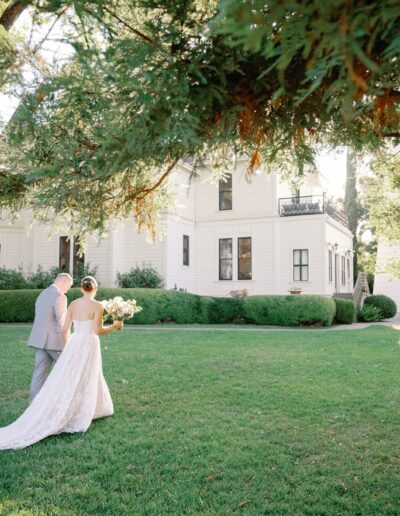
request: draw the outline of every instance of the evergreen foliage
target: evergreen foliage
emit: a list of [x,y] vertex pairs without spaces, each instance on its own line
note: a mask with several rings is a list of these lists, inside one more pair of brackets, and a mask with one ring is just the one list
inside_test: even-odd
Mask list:
[[312,164],[315,150],[322,145],[347,145],[355,150],[380,148],[385,140],[399,142],[400,4],[391,0],[348,2],[344,0],[304,2],[300,0],[239,2],[232,0],[173,2],[169,0],[90,0],[52,1],[40,3],[41,11],[58,13],[65,6],[76,30],[70,31],[69,39],[75,50],[74,57],[57,73],[47,73],[24,95],[22,107],[1,140],[0,201],[15,210],[29,206],[40,220],[53,219],[54,211],[60,221],[70,221],[73,234],[105,230],[110,219],[124,218],[133,214],[139,226],[155,230],[155,213],[172,201],[164,182],[179,160],[192,155],[198,164],[208,157],[221,174],[231,167],[231,158],[238,154],[248,155],[248,175],[262,164],[277,171],[301,174],[307,164]]
[[387,319],[391,318],[395,316],[397,312],[397,306],[394,300],[389,297],[385,295],[371,295],[366,298],[363,305],[371,306],[375,307],[381,311],[383,319]]
[[355,321],[357,313],[356,307],[354,301],[344,299],[334,298],[336,306],[335,322],[339,324],[351,324]]

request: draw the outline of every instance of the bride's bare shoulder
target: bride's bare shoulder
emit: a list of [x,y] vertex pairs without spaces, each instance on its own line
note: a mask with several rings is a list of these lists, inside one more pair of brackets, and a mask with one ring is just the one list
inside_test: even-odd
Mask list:
[[105,309],[104,308],[103,305],[100,301],[94,300],[93,299],[93,303],[95,304],[96,309],[101,310]]

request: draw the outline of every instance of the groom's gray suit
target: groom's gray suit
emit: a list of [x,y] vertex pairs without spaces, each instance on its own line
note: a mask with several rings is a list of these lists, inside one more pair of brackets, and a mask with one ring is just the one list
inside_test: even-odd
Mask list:
[[35,367],[31,384],[31,401],[36,396],[46,379],[50,371],[51,366],[58,358],[64,346],[62,331],[65,319],[67,307],[67,298],[54,283],[39,295],[36,301],[35,308],[35,316],[32,330],[28,342],[28,346],[36,348]]

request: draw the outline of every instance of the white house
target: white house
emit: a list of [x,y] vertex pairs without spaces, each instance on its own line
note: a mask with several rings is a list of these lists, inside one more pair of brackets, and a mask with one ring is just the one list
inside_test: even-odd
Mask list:
[[[294,191],[274,174],[256,173],[249,183],[245,177],[246,162],[239,162],[229,181],[213,184],[208,181],[212,170],[203,168],[195,180],[190,181],[191,165],[182,162],[171,175],[170,184],[177,192],[177,208],[161,213],[165,228],[162,240],[154,244],[146,240],[146,235],[138,234],[133,220],[127,220],[109,231],[108,236],[100,241],[89,235],[86,240],[85,262],[98,267],[97,278],[103,286],[115,286],[116,272],[125,272],[135,265],[150,264],[163,276],[166,289],[177,288],[204,295],[227,296],[231,290],[247,289],[250,295],[261,294],[287,294],[292,287],[300,287],[303,293],[330,295],[336,292],[349,294],[353,289],[352,250],[352,234],[348,229],[346,216],[327,201],[317,181],[305,183]],[[67,239],[67,233],[60,233],[49,238],[49,228],[36,222],[28,232],[29,213],[22,213],[20,221],[12,223],[4,216],[0,221],[0,266],[15,268],[21,265],[26,272],[41,265],[46,269],[56,265],[70,272],[80,263],[75,244]]]
[[399,314],[400,312],[400,278],[396,278],[385,272],[385,268],[389,261],[393,259],[400,260],[400,245],[395,245],[387,243],[383,241],[379,241],[378,245],[377,254],[376,270],[374,282],[374,294],[383,294],[389,296],[396,302]]

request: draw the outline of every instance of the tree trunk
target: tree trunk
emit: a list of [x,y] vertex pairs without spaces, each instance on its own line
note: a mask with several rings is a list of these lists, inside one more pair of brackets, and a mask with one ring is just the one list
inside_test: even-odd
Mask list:
[[359,208],[357,196],[357,190],[356,186],[357,180],[357,174],[356,169],[351,151],[348,150],[346,158],[346,184],[345,191],[344,210],[348,216],[349,220],[349,228],[353,234],[353,253],[354,251],[353,261],[354,281],[356,281],[358,274],[358,264],[357,255],[358,245],[357,232],[359,220]]

